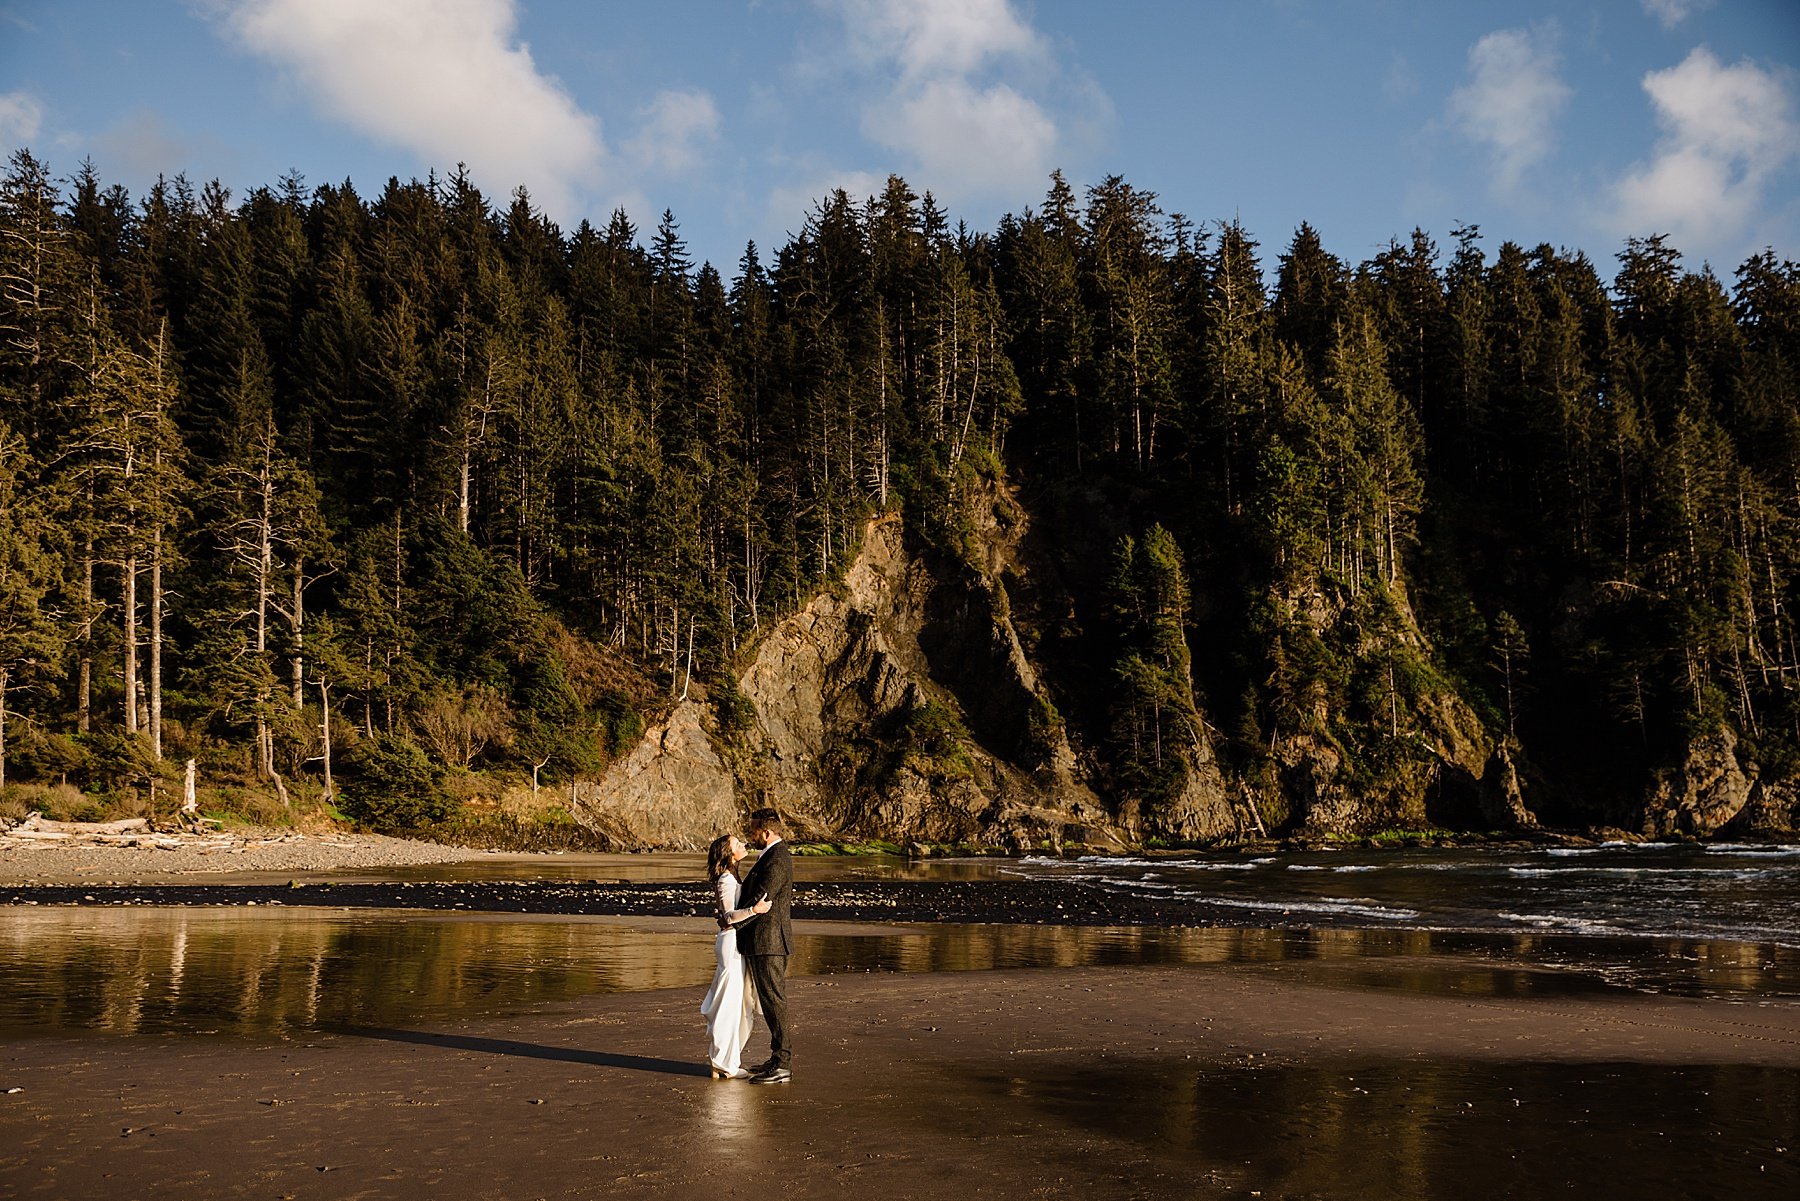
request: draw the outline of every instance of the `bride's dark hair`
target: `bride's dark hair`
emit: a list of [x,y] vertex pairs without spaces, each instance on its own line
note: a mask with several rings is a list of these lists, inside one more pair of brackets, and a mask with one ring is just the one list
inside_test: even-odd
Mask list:
[[730,855],[731,834],[725,834],[716,838],[709,846],[707,871],[709,880],[716,881],[723,875],[733,870]]

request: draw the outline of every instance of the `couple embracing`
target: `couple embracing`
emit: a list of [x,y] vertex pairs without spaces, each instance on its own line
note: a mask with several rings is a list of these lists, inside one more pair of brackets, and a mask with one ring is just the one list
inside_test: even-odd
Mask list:
[[[735,865],[747,855],[745,843],[732,834],[721,835],[709,846],[708,873],[714,885],[720,931],[715,942],[716,974],[701,1007],[710,1035],[709,1062],[714,1078],[748,1078],[753,1084],[778,1084],[790,1081],[791,1048],[787,1018],[785,979],[791,940],[792,863],[778,811],[766,808],[751,813],[746,834],[762,853],[740,885]],[[740,1061],[751,1033],[754,1016],[760,1012],[770,1032],[771,1058],[755,1068],[745,1068]]]

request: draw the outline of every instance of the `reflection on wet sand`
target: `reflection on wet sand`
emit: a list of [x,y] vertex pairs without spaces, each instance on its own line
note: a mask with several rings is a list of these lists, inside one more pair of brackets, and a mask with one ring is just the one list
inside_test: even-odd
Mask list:
[[1789,1070],[1739,1065],[1692,1067],[1612,1063],[1502,1063],[1456,1060],[1404,1061],[1385,1059],[1206,1069],[1184,1062],[1116,1062],[1045,1068],[1028,1078],[1008,1072],[982,1078],[991,1094],[1030,1104],[1041,1117],[1076,1131],[1106,1133],[1137,1142],[1232,1187],[1263,1189],[1262,1195],[1353,1199],[1576,1196],[1591,1199],[1792,1197],[1799,1194],[1800,1076]]
[[[600,993],[703,987],[712,972],[712,930],[703,921],[644,930],[605,920],[561,917],[471,917],[416,912],[186,909],[15,909],[0,913],[0,1031],[104,1031],[128,1034],[228,1033],[262,1035],[342,1026],[387,1027],[515,1011]],[[880,927],[809,923],[789,970],[798,976],[864,971],[918,973],[1120,965],[1299,964],[1313,982],[1350,988],[1477,996],[1558,996],[1623,988],[1700,995],[1764,998],[1800,994],[1800,952],[1745,944],[1620,942],[1588,938],[1379,930],[1182,929],[991,925]]]

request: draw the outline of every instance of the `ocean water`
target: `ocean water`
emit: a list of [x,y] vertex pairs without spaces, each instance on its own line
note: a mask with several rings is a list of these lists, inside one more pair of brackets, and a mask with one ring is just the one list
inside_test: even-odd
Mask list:
[[1580,848],[1508,849],[1353,850],[1257,856],[1209,855],[1094,856],[1071,860],[1029,857],[999,867],[1004,874],[1081,884],[1153,898],[1174,916],[1191,907],[1242,912],[1246,925],[1274,915],[1290,921],[1309,917],[1381,928],[1435,931],[1486,931],[1757,943],[1800,950],[1800,845],[1622,843]]

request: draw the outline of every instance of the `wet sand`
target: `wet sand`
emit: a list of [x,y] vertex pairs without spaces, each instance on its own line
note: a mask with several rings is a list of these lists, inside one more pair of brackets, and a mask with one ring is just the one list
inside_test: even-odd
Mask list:
[[1800,1007],[1641,996],[1486,998],[1424,994],[1346,982],[1316,963],[817,976],[791,983],[798,1038],[794,1084],[768,1088],[707,1079],[697,1059],[702,1036],[695,989],[587,996],[513,1016],[430,1024],[343,1026],[262,1042],[216,1037],[36,1037],[0,1044],[0,1197],[441,1197],[445,1198],[970,1196],[1225,1197],[1794,1197],[1800,1182]]

